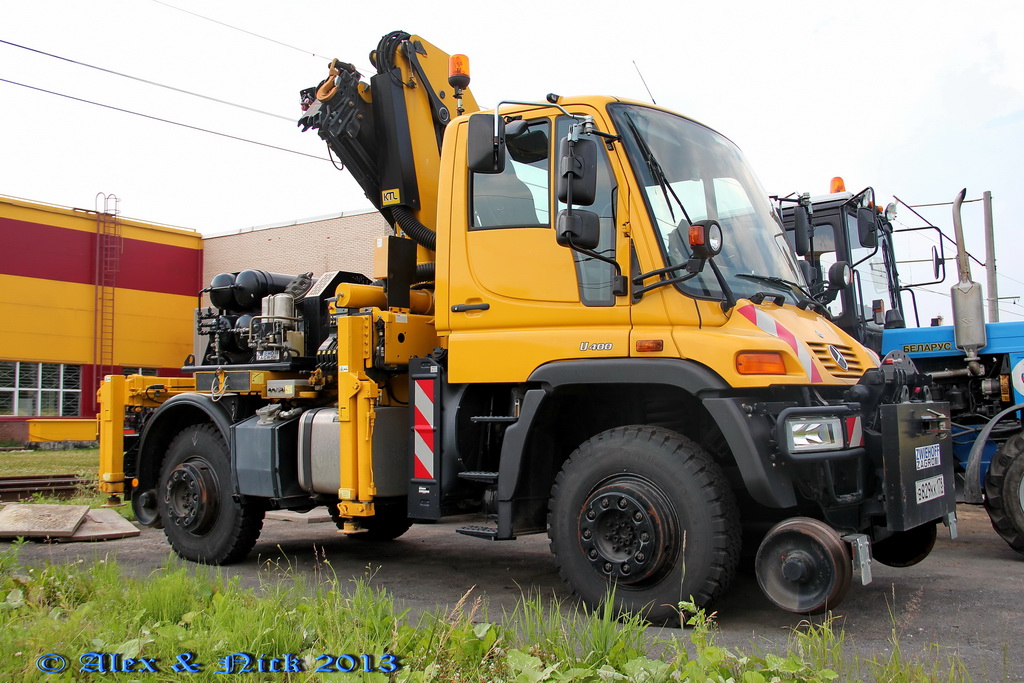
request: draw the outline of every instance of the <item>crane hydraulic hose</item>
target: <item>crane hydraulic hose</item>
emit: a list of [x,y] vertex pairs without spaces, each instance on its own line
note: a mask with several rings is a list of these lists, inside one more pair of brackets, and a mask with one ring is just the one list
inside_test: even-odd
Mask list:
[[432,251],[436,251],[436,233],[427,226],[422,223],[406,208],[401,206],[391,208],[392,214],[405,233],[418,244]]

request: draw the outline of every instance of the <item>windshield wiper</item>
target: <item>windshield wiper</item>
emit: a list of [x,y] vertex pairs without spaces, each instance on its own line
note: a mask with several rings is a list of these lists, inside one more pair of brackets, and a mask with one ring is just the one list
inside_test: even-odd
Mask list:
[[[683,203],[672,187],[663,169],[646,140],[640,132],[630,114],[626,113],[625,117],[629,128],[639,148],[649,170],[661,189],[673,221],[675,217],[669,197],[675,200],[682,212],[688,227],[693,224]],[[696,266],[691,258],[687,263],[669,266],[642,274],[633,279],[633,284],[639,284],[649,277],[656,275],[662,275],[686,268],[687,274],[661,280],[633,292],[635,301],[646,292],[662,286],[684,282],[699,274],[701,270],[690,270]],[[722,309],[727,311],[734,307],[737,301],[727,281],[712,258],[707,260],[713,273],[723,292]]]
[[692,222],[683,204],[669,182],[665,173],[646,140],[639,131],[631,115],[627,112],[625,118],[649,170],[662,191],[673,221],[676,221],[669,196],[675,200],[688,224]]
[[828,312],[801,284],[776,276],[766,276],[757,274],[737,273],[736,277],[758,281],[782,288],[787,288],[797,293],[798,305],[801,308],[813,308],[830,318]]

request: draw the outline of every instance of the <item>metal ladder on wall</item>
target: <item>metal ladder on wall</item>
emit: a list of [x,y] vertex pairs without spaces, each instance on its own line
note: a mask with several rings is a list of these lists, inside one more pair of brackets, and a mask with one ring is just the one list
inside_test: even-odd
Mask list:
[[[115,366],[114,349],[115,297],[116,280],[120,267],[123,244],[118,214],[119,199],[113,194],[98,193],[96,197],[95,299],[94,356],[95,381],[99,383],[107,374],[112,374]],[[93,397],[94,408],[99,409],[94,392],[90,392]]]

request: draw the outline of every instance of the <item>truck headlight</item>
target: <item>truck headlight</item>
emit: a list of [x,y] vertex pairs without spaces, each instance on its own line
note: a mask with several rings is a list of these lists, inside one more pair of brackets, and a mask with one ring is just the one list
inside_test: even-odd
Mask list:
[[841,450],[844,446],[844,438],[841,420],[836,417],[813,417],[801,418],[795,417],[785,421],[785,431],[790,453],[818,451]]

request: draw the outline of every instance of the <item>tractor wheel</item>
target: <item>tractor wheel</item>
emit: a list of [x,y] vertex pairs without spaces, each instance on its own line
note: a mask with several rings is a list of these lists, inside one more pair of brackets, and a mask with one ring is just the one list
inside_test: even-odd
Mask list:
[[218,565],[231,563],[244,558],[253,547],[262,528],[264,508],[256,503],[235,501],[233,494],[231,465],[227,446],[219,430],[211,424],[199,424],[185,428],[174,439],[168,449],[161,472],[158,504],[166,535],[173,549],[184,558],[201,563]]
[[872,558],[887,566],[898,568],[906,568],[917,564],[926,558],[933,549],[937,536],[937,525],[933,523],[921,525],[903,532],[898,532],[883,540],[872,544],[871,550]]
[[550,545],[563,580],[584,603],[593,608],[612,595],[618,613],[633,613],[659,624],[679,623],[679,603],[692,597],[697,606],[708,606],[725,591],[735,572],[739,557],[741,531],[737,505],[721,468],[701,447],[675,432],[648,426],[630,426],[605,431],[582,444],[565,462],[552,487],[548,518]]
[[1024,434],[1017,434],[1008,440],[992,459],[986,478],[985,485],[986,498],[985,505],[994,529],[1016,552],[1024,554]]
[[[349,534],[349,538],[369,542],[385,542],[394,540],[402,535],[411,528],[412,522],[407,516],[406,503],[404,499],[399,502],[375,502],[375,513],[374,517],[361,518],[360,522],[365,531],[359,533]],[[340,515],[336,504],[332,504],[327,506],[332,519],[338,528],[342,529],[345,521]]]

